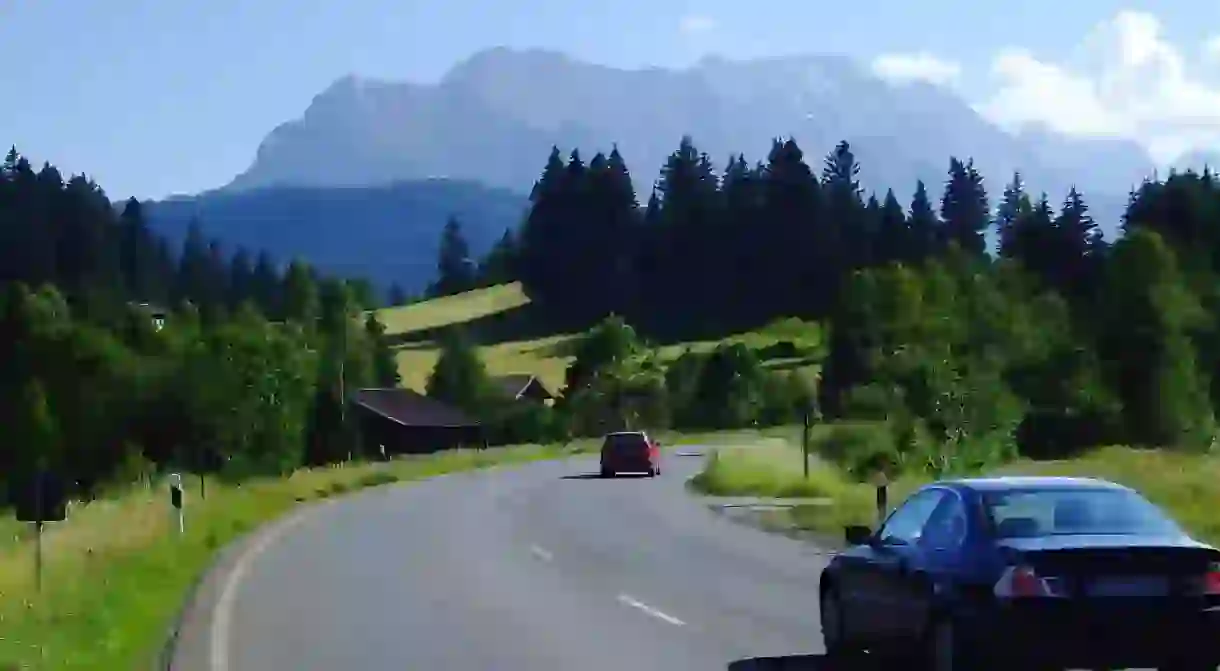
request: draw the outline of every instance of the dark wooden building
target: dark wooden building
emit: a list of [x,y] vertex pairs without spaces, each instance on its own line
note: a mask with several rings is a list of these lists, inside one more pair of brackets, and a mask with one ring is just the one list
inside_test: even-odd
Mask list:
[[383,446],[387,456],[402,454],[421,454],[462,447],[472,448],[485,446],[481,424],[456,408],[408,389],[395,388],[391,389],[361,389],[350,396],[354,412],[358,413],[363,438],[371,454],[377,454]]
[[536,376],[527,374],[514,374],[492,378],[491,383],[503,394],[513,400],[520,400],[524,399],[546,404],[553,402],[554,396]]

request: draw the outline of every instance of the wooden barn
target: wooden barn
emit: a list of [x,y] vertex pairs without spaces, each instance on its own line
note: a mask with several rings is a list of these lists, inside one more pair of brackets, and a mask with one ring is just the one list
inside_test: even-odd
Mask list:
[[391,389],[362,389],[352,394],[350,398],[353,409],[358,415],[363,437],[370,454],[377,454],[384,447],[386,456],[429,453],[462,447],[472,448],[485,446],[483,430],[479,422],[458,409],[408,389],[395,388]]

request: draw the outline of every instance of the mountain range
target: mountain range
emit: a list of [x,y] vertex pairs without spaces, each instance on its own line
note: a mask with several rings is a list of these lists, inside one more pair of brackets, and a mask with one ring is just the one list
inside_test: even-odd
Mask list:
[[[880,192],[889,187],[905,201],[920,178],[935,192],[944,179],[950,156],[971,157],[987,180],[993,200],[1017,170],[1033,193],[1044,191],[1057,204],[1072,185],[1082,190],[1104,230],[1112,238],[1129,190],[1155,171],[1154,163],[1141,145],[1121,139],[1081,139],[1030,126],[1012,134],[989,122],[950,89],[922,82],[893,83],[875,76],[864,64],[833,54],[738,61],[709,57],[686,69],[620,69],[583,62],[550,50],[494,48],[477,53],[452,67],[437,83],[388,82],[353,76],[341,78],[316,96],[300,118],[278,125],[262,142],[250,167],[217,191],[161,208],[162,219],[192,211],[189,202],[201,201],[206,226],[224,239],[240,236],[257,219],[260,239],[273,254],[302,255],[322,266],[376,264],[390,275],[386,227],[419,226],[418,247],[396,249],[403,263],[417,268],[431,264],[445,210],[462,211],[474,248],[485,248],[521,215],[510,207],[508,193],[516,194],[521,207],[552,146],[591,153],[617,146],[627,161],[643,201],[666,157],[685,134],[718,162],[743,152],[749,160],[763,160],[774,137],[795,136],[814,169],[839,140],[849,140],[861,165],[863,186]],[[428,216],[411,211],[417,201],[386,194],[419,188],[433,194]],[[279,199],[329,202],[325,221],[302,225],[320,212],[274,203]],[[416,273],[405,273],[401,280],[418,288]],[[1207,154],[1191,154],[1184,161],[1206,160]]]

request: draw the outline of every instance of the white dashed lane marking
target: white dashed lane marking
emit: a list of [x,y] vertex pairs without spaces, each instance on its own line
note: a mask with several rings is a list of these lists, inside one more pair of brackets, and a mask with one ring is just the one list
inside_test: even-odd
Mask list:
[[531,553],[536,557],[542,561],[549,562],[553,560],[553,555],[546,550],[536,545],[532,545],[530,548]]
[[685,624],[682,620],[651,607],[628,595],[624,594],[620,594],[617,601],[642,611],[656,618],[673,625],[681,626]]

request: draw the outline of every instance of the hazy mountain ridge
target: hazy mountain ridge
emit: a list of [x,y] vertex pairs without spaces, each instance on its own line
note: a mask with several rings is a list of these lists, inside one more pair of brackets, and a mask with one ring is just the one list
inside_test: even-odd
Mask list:
[[[847,138],[860,162],[864,186],[881,193],[889,187],[906,203],[920,178],[935,195],[942,186],[950,156],[972,157],[984,176],[994,203],[1017,169],[1034,195],[1044,191],[1057,206],[1072,185],[1082,190],[1108,237],[1113,237],[1130,188],[1154,173],[1154,163],[1140,145],[1124,140],[1067,137],[1034,125],[1010,133],[990,123],[950,90],[922,82],[889,83],[843,55],[818,55],[735,61],[709,56],[687,69],[646,68],[627,70],[586,63],[553,51],[495,48],[479,52],[458,63],[436,84],[393,82],[350,76],[341,78],[315,96],[300,118],[283,123],[265,137],[251,166],[225,187],[193,197],[174,198],[152,205],[154,225],[177,239],[196,215],[207,232],[231,244],[267,249],[283,260],[298,255],[334,272],[364,274],[382,285],[394,280],[416,290],[431,278],[441,227],[451,213],[461,218],[474,251],[487,249],[506,227],[515,226],[552,145],[590,155],[617,146],[626,158],[642,202],[667,157],[686,134],[720,166],[740,152],[750,161],[764,160],[774,137],[795,136],[815,171],[836,142]],[[1195,164],[1209,157],[1192,155],[1183,159]]]
[[751,161],[764,159],[773,137],[794,135],[815,167],[838,140],[849,139],[863,165],[863,182],[872,189],[892,188],[905,201],[918,179],[939,186],[951,155],[973,157],[996,195],[1015,170],[1021,170],[1032,192],[1045,191],[1056,204],[1072,185],[1084,190],[1102,220],[1114,219],[1130,188],[1153,172],[1153,162],[1140,146],[1124,140],[1069,138],[1038,127],[1011,134],[986,121],[952,91],[925,83],[890,84],[844,56],[820,55],[740,61],[709,57],[684,70],[653,68],[627,70],[586,63],[553,51],[496,48],[482,51],[455,65],[435,86],[344,77],[318,95],[300,119],[284,123],[268,136],[251,167],[225,188],[232,191],[270,185],[364,185],[441,176],[480,182],[525,193],[536,178],[552,144],[589,153],[617,145],[631,166],[638,189],[645,193],[682,135],[692,134],[697,146],[720,163],[741,152]]
[[434,278],[441,229],[449,216],[457,216],[475,253],[483,254],[506,229],[517,227],[528,201],[519,194],[474,183],[448,180],[429,180],[370,187],[272,187],[246,191],[213,191],[190,198],[177,198],[147,203],[150,224],[174,243],[180,245],[192,220],[197,220],[204,234],[222,240],[226,249],[266,250],[282,263],[299,257],[326,271],[344,276],[365,278],[384,288],[395,282],[410,290],[420,290]]

